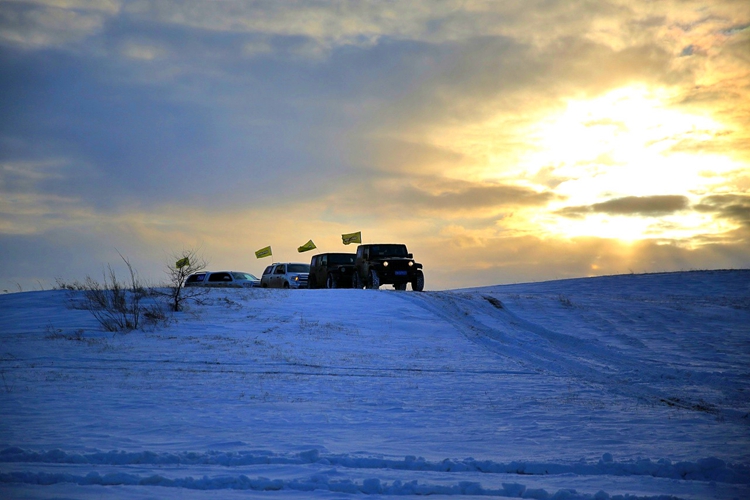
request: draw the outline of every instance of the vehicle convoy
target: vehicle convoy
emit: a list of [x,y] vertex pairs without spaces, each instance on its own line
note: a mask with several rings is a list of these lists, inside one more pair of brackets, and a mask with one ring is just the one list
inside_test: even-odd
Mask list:
[[305,263],[276,263],[267,267],[264,271],[260,281],[261,288],[281,288],[292,289],[307,288],[310,265]]
[[326,253],[313,256],[310,265],[310,271],[308,281],[308,288],[312,289],[319,288],[348,288],[352,286],[352,278],[356,254],[350,253]]
[[257,287],[260,285],[260,281],[257,277],[250,273],[233,271],[228,271],[210,272],[206,271],[192,274],[186,279],[184,287],[213,287],[244,288]]
[[376,289],[385,284],[392,284],[396,290],[406,290],[407,283],[411,283],[412,291],[424,291],[424,276],[421,263],[416,263],[404,244],[366,244],[358,246],[355,261],[355,265],[352,280],[352,287],[361,289],[365,288]]

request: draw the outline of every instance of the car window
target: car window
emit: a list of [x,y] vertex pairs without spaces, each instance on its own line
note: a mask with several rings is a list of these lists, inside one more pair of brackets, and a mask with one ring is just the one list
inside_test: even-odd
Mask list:
[[226,272],[219,272],[217,273],[211,273],[208,279],[208,282],[219,282],[232,281],[232,278],[230,274]]
[[288,268],[288,272],[293,273],[309,273],[310,267],[308,264],[290,264],[286,267]]
[[284,265],[278,265],[275,270],[274,273],[275,274],[284,274]]
[[272,265],[267,267],[266,267],[264,271],[263,270],[263,275],[270,274],[271,274],[271,272],[273,267]]
[[371,255],[374,257],[406,257],[407,251],[405,245],[376,245],[371,248]]
[[205,277],[205,273],[201,273],[203,274],[194,274],[188,277],[186,281],[186,283],[202,282],[203,281]]
[[257,278],[253,275],[249,273],[239,272],[231,272],[232,276],[237,280],[257,280]]
[[340,265],[345,264],[354,264],[355,260],[355,254],[330,254],[329,257],[329,264],[336,264]]

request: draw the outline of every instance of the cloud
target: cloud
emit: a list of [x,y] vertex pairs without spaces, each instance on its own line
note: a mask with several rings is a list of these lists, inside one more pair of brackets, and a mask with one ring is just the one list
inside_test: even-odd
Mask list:
[[437,191],[429,190],[430,186],[413,185],[403,189],[398,195],[404,197],[406,207],[424,208],[432,211],[449,212],[458,210],[491,209],[531,206],[544,206],[556,197],[552,192],[538,192],[529,188],[519,186],[496,184],[478,184],[454,181],[441,181]]
[[727,219],[742,225],[747,228],[750,228],[750,195],[742,194],[721,194],[704,197],[700,203],[693,208],[700,212],[716,214],[716,216]]
[[73,44],[102,31],[106,20],[117,11],[117,3],[106,1],[49,1],[43,2],[3,2],[0,6],[0,43],[8,43],[28,48],[42,48],[67,44]]
[[[126,2],[86,0],[0,1],[0,196],[0,247],[13,246],[16,269],[25,245],[41,244],[37,259],[63,245],[81,269],[115,245],[126,254],[160,255],[164,247],[194,244],[198,234],[216,263],[242,269],[252,251],[267,244],[294,249],[312,236],[319,246],[340,244],[339,233],[361,230],[375,240],[404,241],[429,264],[434,285],[475,284],[610,272],[669,269],[742,263],[742,231],[733,224],[747,224],[747,202],[745,193],[750,152],[750,92],[747,85],[750,4],[743,2],[666,1],[641,3],[619,0],[606,2],[453,0],[400,2],[138,0]],[[589,102],[618,89],[657,89],[662,109],[711,118],[723,126],[710,130],[698,126],[674,132],[655,122],[626,131],[626,121],[603,114],[582,119],[583,128],[605,143],[600,151],[574,139],[545,143],[539,132],[575,102]],[[659,154],[674,160],[655,184],[643,190],[602,182],[603,174],[634,178],[628,163],[607,149],[610,139],[644,131],[662,130]],[[588,225],[591,213],[620,216],[606,223],[644,223],[653,242],[624,245],[612,240],[547,236],[545,222]],[[690,217],[685,239],[664,239],[664,231]],[[703,222],[721,222],[713,232],[700,233]],[[704,198],[690,213],[688,199],[697,193]],[[552,153],[536,162],[536,152]],[[551,213],[562,202],[572,206]]]
[[338,189],[334,186],[326,186],[331,189],[322,202],[333,217],[363,217],[377,220],[389,225],[398,220],[400,224],[410,220],[430,220],[430,224],[441,226],[445,221],[472,219],[477,226],[492,225],[498,220],[517,210],[543,207],[559,197],[549,191],[539,191],[523,186],[507,184],[470,182],[435,176],[398,175],[386,173],[374,175],[364,183],[347,184],[345,189]]
[[684,210],[689,207],[689,200],[686,196],[678,195],[657,195],[653,196],[631,196],[613,199],[591,205],[566,207],[556,212],[557,214],[573,218],[579,218],[592,213],[601,213],[613,215],[656,217]]

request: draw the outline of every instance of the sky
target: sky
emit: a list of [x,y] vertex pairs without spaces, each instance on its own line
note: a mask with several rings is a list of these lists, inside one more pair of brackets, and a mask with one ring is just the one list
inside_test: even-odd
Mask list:
[[[157,284],[165,279],[164,268],[184,249],[198,250],[212,268],[260,273],[272,261],[308,262],[314,252],[299,254],[297,248],[312,238],[320,252],[355,251],[342,243],[341,234],[362,231],[363,243],[404,242],[425,269],[427,290],[611,274],[750,267],[750,3],[743,1],[344,1],[1,0],[0,15],[0,291],[33,290],[101,274],[107,263],[117,266],[124,255],[145,280]],[[255,250],[271,245],[273,258],[255,259]]]

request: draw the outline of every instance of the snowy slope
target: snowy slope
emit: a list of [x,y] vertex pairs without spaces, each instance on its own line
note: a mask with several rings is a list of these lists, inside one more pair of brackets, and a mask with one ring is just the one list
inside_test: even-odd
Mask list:
[[699,272],[620,276],[423,293],[362,290],[213,290],[203,305],[193,305],[168,326],[150,332],[104,333],[89,312],[70,308],[68,291],[30,292],[0,296],[0,496],[7,498],[234,498],[348,498],[354,494],[382,497],[431,494],[437,497],[467,498],[479,495],[536,498],[674,497],[679,498],[750,498],[750,271]]

